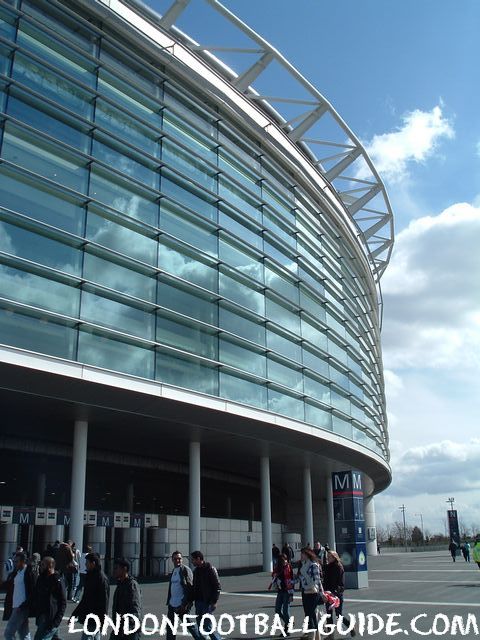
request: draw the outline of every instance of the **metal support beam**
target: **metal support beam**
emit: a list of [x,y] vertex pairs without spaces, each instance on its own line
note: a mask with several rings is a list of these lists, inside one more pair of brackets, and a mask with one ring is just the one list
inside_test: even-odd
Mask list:
[[269,64],[273,61],[274,57],[272,52],[266,52],[249,68],[235,79],[232,83],[239,91],[244,92],[266,68]]
[[163,28],[168,29],[174,24],[180,15],[185,9],[191,0],[176,0],[163,15],[160,21],[160,24]]
[[350,153],[342,160],[336,164],[336,165],[326,172],[325,176],[327,180],[332,181],[336,178],[351,164],[361,155],[361,151],[358,147]]
[[378,183],[370,189],[361,197],[357,199],[351,204],[348,207],[349,212],[352,217],[366,204],[381,191],[381,187]]
[[305,133],[329,110],[325,104],[320,104],[317,108],[312,111],[300,124],[295,127],[292,131],[287,134],[292,141],[296,142],[300,140],[304,133]]

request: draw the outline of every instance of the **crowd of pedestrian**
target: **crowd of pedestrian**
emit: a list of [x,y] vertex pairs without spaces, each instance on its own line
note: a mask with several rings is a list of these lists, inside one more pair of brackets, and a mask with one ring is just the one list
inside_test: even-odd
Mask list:
[[[277,593],[275,605],[275,613],[279,615],[284,624],[284,634],[289,635],[290,606],[293,601],[295,587],[298,585],[301,592],[302,602],[305,617],[308,621],[308,629],[318,629],[318,608],[322,603],[325,607],[325,611],[327,616],[326,623],[335,623],[334,619],[343,615],[344,569],[338,554],[330,549],[327,543],[323,547],[320,542],[315,542],[313,549],[308,545],[301,549],[299,562],[295,562],[294,552],[290,545],[284,544],[281,554],[275,543],[272,548],[273,573],[269,589],[276,589]],[[357,634],[353,628],[349,631],[352,637]],[[321,637],[318,631],[314,635],[314,640]]]
[[[34,617],[36,622],[35,640],[58,640],[57,632],[65,613],[68,599],[77,604],[71,615],[82,625],[86,622],[86,628],[82,633],[82,640],[100,640],[100,634],[89,614],[97,615],[101,622],[109,612],[110,582],[102,569],[100,556],[89,547],[81,554],[72,541],[50,544],[42,557],[36,552],[29,559],[22,547],[18,547],[13,555],[6,563],[9,573],[5,586],[4,619],[7,623],[4,635],[6,640],[31,640],[28,619]],[[348,618],[343,618],[344,569],[337,553],[317,541],[312,549],[309,545],[301,549],[299,559],[295,560],[295,550],[286,542],[281,549],[274,544],[272,548],[273,570],[269,590],[276,590],[275,611],[282,623],[285,635],[289,635],[290,610],[296,587],[301,593],[302,604],[309,631],[318,628],[318,607],[324,605],[328,623],[341,619],[352,637],[356,635],[355,630],[348,627]],[[173,569],[169,577],[167,601],[167,617],[173,623],[177,615],[181,622],[194,608],[197,624],[187,626],[194,640],[203,640],[208,636],[213,640],[222,640],[211,627],[211,617],[217,606],[221,591],[217,569],[206,561],[201,551],[197,550],[189,554],[193,570],[186,565],[180,551],[174,551],[171,557]],[[123,558],[114,561],[114,574],[117,584],[112,603],[112,618],[129,614],[140,618],[142,610],[142,593],[136,580],[132,575],[129,561]],[[472,552],[473,561],[480,567],[480,537],[475,540]],[[470,544],[465,541],[461,547],[465,561],[470,562]],[[175,625],[167,627],[167,640],[175,640]],[[134,640],[139,640],[140,635],[138,631],[128,635]],[[118,637],[124,637],[123,627],[119,627]],[[316,631],[312,640],[320,639],[320,634]]]

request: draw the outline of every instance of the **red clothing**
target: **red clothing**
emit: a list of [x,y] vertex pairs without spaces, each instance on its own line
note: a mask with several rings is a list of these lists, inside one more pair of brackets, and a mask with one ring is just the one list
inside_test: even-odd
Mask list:
[[293,589],[293,571],[289,562],[282,567],[275,570],[272,575],[274,583],[276,582],[278,590],[285,591],[289,591]]

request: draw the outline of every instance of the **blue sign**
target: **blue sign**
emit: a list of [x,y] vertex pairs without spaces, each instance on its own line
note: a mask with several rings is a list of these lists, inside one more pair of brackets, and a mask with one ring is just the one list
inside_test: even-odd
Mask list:
[[367,572],[366,534],[364,518],[362,477],[359,471],[332,472],[333,502],[336,548],[347,573]]

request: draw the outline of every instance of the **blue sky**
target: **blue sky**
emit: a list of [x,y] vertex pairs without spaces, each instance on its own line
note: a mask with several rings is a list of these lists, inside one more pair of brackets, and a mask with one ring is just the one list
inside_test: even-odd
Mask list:
[[[396,218],[396,249],[382,284],[385,304],[383,342],[394,479],[391,488],[376,499],[379,524],[387,524],[399,519],[398,505],[405,503],[411,524],[418,524],[415,514],[421,512],[429,532],[443,531],[447,497],[454,495],[464,527],[480,531],[480,441],[479,430],[480,400],[480,252],[478,248],[480,237],[480,40],[478,33],[480,10],[479,0],[403,0],[399,2],[373,0],[224,0],[224,4],[277,48],[323,93],[369,150],[386,183]],[[225,45],[238,42],[232,32],[223,30],[204,0],[193,0],[177,24],[193,37],[201,31],[203,43]],[[163,13],[167,0],[149,0],[147,4]],[[283,80],[273,76],[273,86]]]

